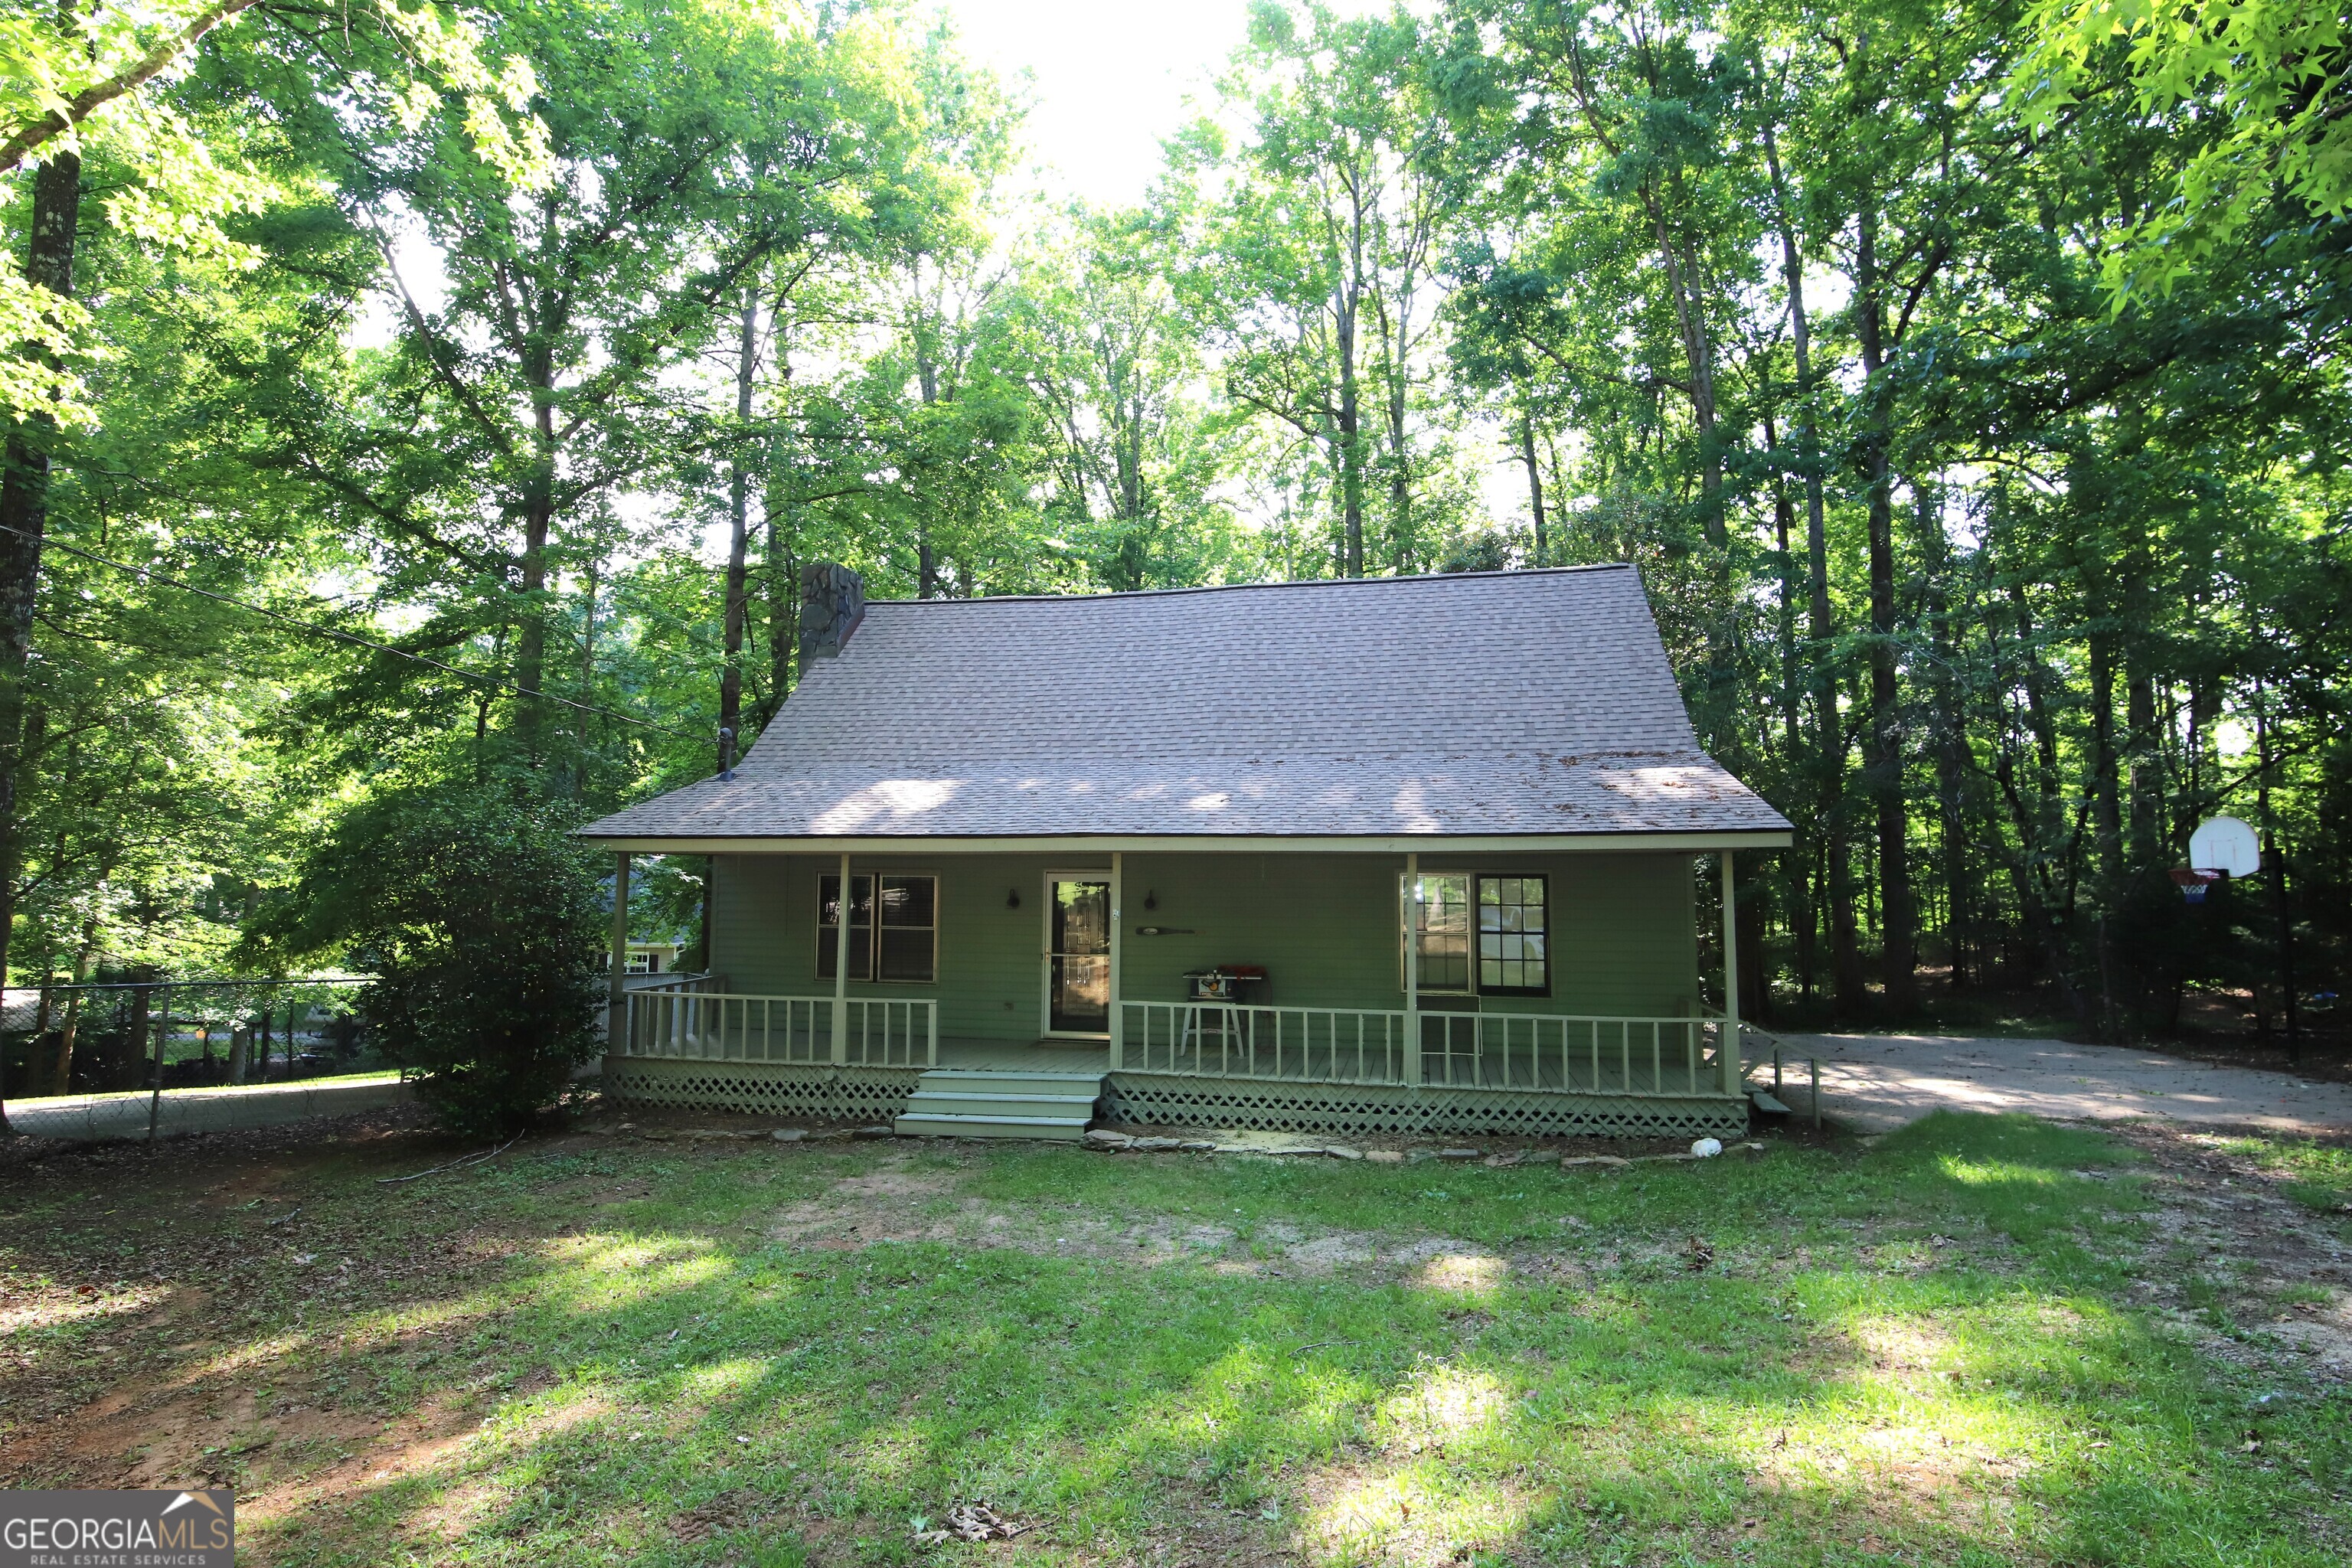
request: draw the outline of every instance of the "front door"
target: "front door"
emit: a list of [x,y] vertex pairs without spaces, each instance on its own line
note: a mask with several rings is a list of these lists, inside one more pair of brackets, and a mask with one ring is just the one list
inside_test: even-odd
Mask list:
[[1104,879],[1055,876],[1047,880],[1046,1016],[1048,1035],[1107,1037],[1109,1024],[1110,883]]

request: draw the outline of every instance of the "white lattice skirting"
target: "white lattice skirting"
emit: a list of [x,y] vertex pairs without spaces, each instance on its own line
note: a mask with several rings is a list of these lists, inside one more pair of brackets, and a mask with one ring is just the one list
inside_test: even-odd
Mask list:
[[[1747,1101],[1730,1097],[1661,1098],[1423,1088],[1419,1089],[1119,1073],[1106,1079],[1109,1119],[1143,1125],[1235,1127],[1274,1131],[1414,1135],[1458,1133],[1536,1137],[1729,1137],[1745,1133]],[[606,1058],[604,1091],[616,1100],[646,1105],[722,1110],[815,1121],[887,1122],[904,1110],[919,1075],[913,1070]]]
[[904,1110],[920,1073],[915,1069],[792,1067],[756,1063],[606,1057],[604,1068],[604,1091],[614,1100],[643,1105],[721,1110],[808,1121],[887,1122]]
[[1418,1089],[1120,1074],[1109,1079],[1108,1110],[1114,1120],[1135,1124],[1233,1127],[1277,1131],[1416,1134],[1472,1133],[1527,1136],[1680,1137],[1742,1135],[1748,1125],[1748,1102],[1728,1097],[1676,1099],[1423,1088]]

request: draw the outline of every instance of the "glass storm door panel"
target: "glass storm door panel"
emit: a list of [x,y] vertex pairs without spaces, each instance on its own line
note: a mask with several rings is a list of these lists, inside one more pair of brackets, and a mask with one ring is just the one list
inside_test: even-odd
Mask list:
[[1049,883],[1048,984],[1048,1032],[1055,1034],[1103,1035],[1108,1032],[1109,981],[1109,886],[1108,881],[1055,878]]

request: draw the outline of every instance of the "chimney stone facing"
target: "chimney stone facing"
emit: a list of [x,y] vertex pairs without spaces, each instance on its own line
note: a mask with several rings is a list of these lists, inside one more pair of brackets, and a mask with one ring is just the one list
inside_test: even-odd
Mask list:
[[800,581],[799,655],[804,670],[809,660],[838,657],[864,616],[866,602],[865,583],[857,573],[835,562],[813,561],[803,565]]

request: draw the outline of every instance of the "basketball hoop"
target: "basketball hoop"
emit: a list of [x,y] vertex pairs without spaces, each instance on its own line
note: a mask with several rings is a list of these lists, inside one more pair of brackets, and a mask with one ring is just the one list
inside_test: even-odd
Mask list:
[[2218,870],[2176,868],[2169,872],[2170,879],[2179,887],[2186,900],[2191,904],[2201,903],[2210,885],[2224,879],[2228,873]]

